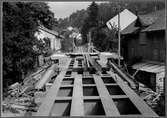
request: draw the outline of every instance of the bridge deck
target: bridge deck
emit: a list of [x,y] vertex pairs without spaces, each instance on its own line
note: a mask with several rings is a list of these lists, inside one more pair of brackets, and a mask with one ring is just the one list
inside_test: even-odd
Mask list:
[[[56,78],[52,86],[47,93],[45,98],[37,111],[36,116],[121,116],[123,117],[128,116],[132,116],[157,117],[157,115],[130,87],[118,74],[110,70],[104,70],[106,71],[99,74],[96,73],[96,69],[92,70],[92,69],[88,68],[88,70],[84,70],[84,59],[79,60],[75,58],[70,58],[65,67],[59,74]],[[99,65],[101,64],[95,61],[96,60],[92,60],[88,63],[92,66],[97,66],[93,63],[98,63]],[[75,68],[79,71],[73,71],[74,68]],[[83,68],[82,70],[77,68]],[[97,69],[99,71],[101,69]]]

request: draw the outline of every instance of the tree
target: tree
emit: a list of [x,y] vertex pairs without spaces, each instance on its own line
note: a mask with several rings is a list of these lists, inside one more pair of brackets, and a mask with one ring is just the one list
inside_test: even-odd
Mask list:
[[116,35],[117,31],[116,29],[109,30],[108,28],[104,27],[99,27],[95,29],[92,33],[92,40],[93,44],[97,50],[102,51],[110,51],[110,50],[114,51],[114,48],[117,48],[115,47],[117,44],[117,40],[115,39],[117,39]]
[[72,51],[73,45],[73,39],[69,37],[72,33],[72,31],[67,30],[63,30],[65,31],[61,32],[62,36],[63,34],[65,38],[61,41],[61,50],[65,52],[69,52]]
[[85,18],[83,25],[81,29],[82,39],[83,39],[83,43],[87,43],[88,42],[87,35],[90,29],[94,27],[97,27],[98,25],[98,5],[93,1],[90,6],[89,6],[87,10],[88,14],[88,17]]
[[98,6],[93,0],[92,4],[88,7],[88,14],[89,16],[88,15],[89,23],[89,27],[97,27],[98,25]]
[[38,23],[40,22],[46,27],[51,29],[55,22],[54,21],[54,17],[53,13],[49,10],[49,8],[46,3],[37,2],[4,2],[3,5],[3,87],[5,88],[9,85],[15,82],[21,82],[23,78],[23,74],[24,75],[30,70],[34,69],[34,67],[38,53],[33,49],[34,45],[38,47],[40,45],[40,41],[34,36],[35,32],[38,31]]

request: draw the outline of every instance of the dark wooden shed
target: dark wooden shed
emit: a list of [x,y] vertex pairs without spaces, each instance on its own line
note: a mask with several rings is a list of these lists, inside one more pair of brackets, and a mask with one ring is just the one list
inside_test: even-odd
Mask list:
[[149,61],[147,60],[152,61],[164,62],[165,60],[165,10],[161,10],[145,15],[139,15],[137,20],[131,24],[125,29],[121,32],[122,36],[122,54],[126,61],[132,63],[132,64],[136,62],[137,61]]

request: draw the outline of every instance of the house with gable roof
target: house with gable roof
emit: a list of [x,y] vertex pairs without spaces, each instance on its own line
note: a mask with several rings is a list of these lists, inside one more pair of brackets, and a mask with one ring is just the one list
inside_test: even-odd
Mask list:
[[139,81],[143,83],[149,87],[153,90],[157,92],[162,92],[164,88],[165,68],[165,32],[166,28],[165,21],[165,10],[158,10],[160,11],[155,11],[151,13],[143,15],[138,15],[137,19],[129,25],[123,30],[121,32],[121,36],[122,46],[121,44],[122,49],[122,53],[121,53],[125,60],[129,65],[133,69],[135,70],[134,75],[137,79]]
[[39,26],[39,28],[38,26],[39,32],[34,35],[36,35],[38,39],[48,38],[50,41],[50,47],[52,51],[59,51],[61,48],[61,40],[64,39],[64,36],[61,35],[57,32],[53,30],[47,29],[47,28],[43,26]]

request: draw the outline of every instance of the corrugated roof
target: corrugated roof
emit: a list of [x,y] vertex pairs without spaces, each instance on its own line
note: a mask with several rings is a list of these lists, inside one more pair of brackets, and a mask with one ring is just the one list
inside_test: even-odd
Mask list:
[[156,73],[165,72],[165,65],[153,63],[151,62],[143,62],[135,64],[131,67],[134,69],[140,70],[143,71],[152,73]]

